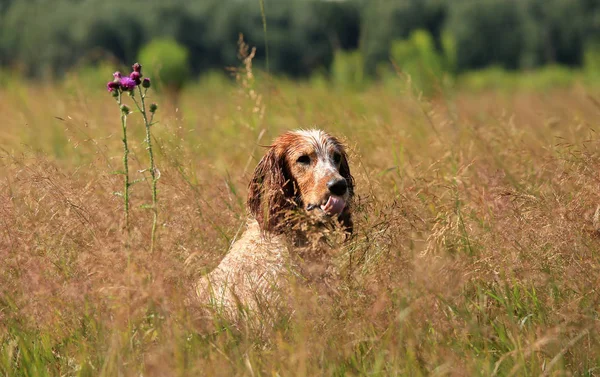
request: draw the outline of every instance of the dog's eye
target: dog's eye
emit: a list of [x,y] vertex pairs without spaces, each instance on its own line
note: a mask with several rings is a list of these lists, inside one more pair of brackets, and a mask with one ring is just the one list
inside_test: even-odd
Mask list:
[[336,152],[336,153],[333,154],[333,161],[337,164],[339,164],[341,162],[341,158],[342,158],[341,154]]
[[297,162],[301,164],[306,165],[310,164],[310,157],[307,155],[301,155],[297,160]]

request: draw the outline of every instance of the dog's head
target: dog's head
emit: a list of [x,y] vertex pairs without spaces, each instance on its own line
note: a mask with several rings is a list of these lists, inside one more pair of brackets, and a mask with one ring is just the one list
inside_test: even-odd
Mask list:
[[303,130],[284,133],[275,140],[257,166],[249,186],[248,205],[250,211],[264,231],[282,232],[290,225],[286,220],[294,210],[302,210],[322,222],[333,220],[339,221],[348,233],[352,231],[350,203],[354,193],[354,182],[349,168],[347,156],[344,147],[339,140],[320,130]]

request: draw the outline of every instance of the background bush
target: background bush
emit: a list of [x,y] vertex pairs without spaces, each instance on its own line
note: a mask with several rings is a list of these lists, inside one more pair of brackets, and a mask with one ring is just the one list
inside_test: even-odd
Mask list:
[[403,74],[407,75],[410,79],[414,87],[427,93],[432,92],[435,88],[441,84],[444,73],[449,67],[449,63],[446,63],[443,56],[436,50],[433,39],[427,31],[421,30],[417,30],[411,34],[410,38],[406,40],[401,40],[393,42],[390,55],[392,59]]
[[139,61],[144,62],[144,71],[157,79],[160,85],[175,90],[181,89],[185,82],[189,77],[189,68],[188,64],[189,54],[188,50],[182,45],[171,39],[156,39],[140,50]]
[[357,89],[363,87],[365,83],[364,72],[364,63],[362,55],[359,51],[347,52],[343,51],[339,51],[335,53],[332,69],[332,80],[336,86],[344,88],[350,88]]

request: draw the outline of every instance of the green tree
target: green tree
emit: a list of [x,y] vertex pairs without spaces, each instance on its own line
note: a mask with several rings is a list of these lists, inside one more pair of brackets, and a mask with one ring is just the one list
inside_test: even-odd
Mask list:
[[536,53],[538,54],[538,60],[543,63],[559,63],[567,65],[581,65],[583,61],[584,46],[587,33],[590,25],[587,21],[586,7],[583,1],[561,0],[531,0],[529,7],[529,12],[535,26],[537,39]]
[[369,74],[373,74],[380,63],[389,60],[389,52],[393,41],[407,38],[413,30],[420,29],[427,30],[433,37],[436,48],[440,48],[440,37],[446,14],[447,6],[445,1],[437,0],[405,0],[401,1],[374,0],[364,3],[362,10],[361,25],[361,48],[365,57],[365,68]]
[[512,1],[480,1],[458,0],[449,8],[449,17],[446,30],[456,39],[457,68],[462,70],[482,68],[491,65],[498,65],[511,69],[519,68],[520,59],[526,45],[524,39],[527,16],[526,4]]

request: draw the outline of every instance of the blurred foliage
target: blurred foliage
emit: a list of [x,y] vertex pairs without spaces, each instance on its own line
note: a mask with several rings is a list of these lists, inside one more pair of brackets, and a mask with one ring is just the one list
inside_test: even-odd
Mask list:
[[472,91],[497,90],[512,92],[516,90],[546,90],[558,87],[569,87],[575,82],[580,82],[585,79],[587,84],[588,75],[584,77],[581,71],[577,71],[563,66],[554,65],[550,65],[531,71],[520,72],[510,71],[498,66],[468,72],[461,75],[457,84],[460,87]]
[[595,43],[590,43],[587,47],[585,51],[584,60],[584,68],[587,75],[596,80],[600,82],[600,41]]
[[521,55],[525,51],[527,27],[527,15],[525,2],[499,1],[481,1],[477,2],[465,0],[459,0],[449,9],[448,22],[448,28],[456,39],[457,57],[458,67],[481,68],[493,63],[511,69],[519,68]]
[[363,88],[365,85],[364,70],[364,63],[362,55],[359,51],[346,52],[344,51],[336,51],[331,71],[331,77],[334,84],[340,88],[357,89]]
[[433,39],[427,31],[421,30],[417,30],[410,35],[409,39],[405,40],[401,40],[393,42],[391,50],[391,58],[397,66],[401,73],[408,76],[415,87],[426,93],[430,93],[441,83],[444,73],[449,70],[450,64],[446,60],[443,55],[436,50]]
[[435,49],[453,60],[443,65],[445,69],[460,72],[494,66],[510,69],[527,69],[548,65],[580,66],[584,59],[586,45],[600,37],[600,2],[596,0],[425,0],[349,0],[343,1],[293,0],[266,2],[267,34],[264,33],[260,3],[253,0],[213,0],[193,1],[175,0],[167,2],[132,0],[0,0],[0,66],[8,67],[36,77],[62,75],[76,65],[109,61],[128,65],[138,57],[140,48],[155,39],[167,38],[175,40],[189,51],[189,69],[193,75],[238,64],[236,43],[239,33],[243,33],[247,42],[258,49],[255,63],[259,69],[266,67],[265,40],[269,48],[269,66],[272,73],[296,77],[305,77],[315,72],[331,74],[337,51],[359,50],[366,75],[374,75],[382,64],[389,64],[391,47],[396,41],[409,39],[414,30],[428,31]]
[[361,45],[365,58],[365,66],[368,73],[374,74],[380,62],[388,61],[391,44],[395,40],[407,38],[413,30],[420,29],[428,30],[433,36],[437,47],[439,47],[439,40],[445,21],[448,6],[446,1],[434,0],[403,0],[399,1],[373,0],[364,3],[361,14],[362,18],[361,29]]
[[185,83],[189,78],[189,67],[188,63],[189,55],[187,48],[171,39],[156,39],[151,42],[140,50],[139,61],[144,63],[144,71],[159,82],[159,87],[163,85],[173,90],[178,90],[182,88]]
[[[77,90],[81,90],[87,93],[93,93],[99,88],[104,88],[115,70],[115,65],[108,61],[104,61],[92,65],[88,64],[82,64],[77,66],[70,70],[63,80],[65,84],[65,88],[72,93],[76,93]],[[130,72],[125,69],[121,72]]]

